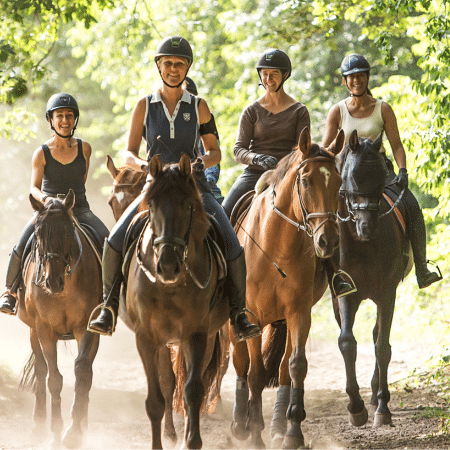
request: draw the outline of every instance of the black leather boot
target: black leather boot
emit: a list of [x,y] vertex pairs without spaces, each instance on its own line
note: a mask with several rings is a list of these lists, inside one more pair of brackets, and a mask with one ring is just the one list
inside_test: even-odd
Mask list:
[[[332,292],[336,298],[339,298],[354,292],[357,290],[350,276],[339,268],[340,264],[340,260],[339,247],[334,252],[333,256],[324,260],[325,267],[327,274],[329,285]],[[349,283],[345,281],[342,275],[345,275],[348,279],[351,282]]]
[[228,276],[232,286],[232,293],[229,297],[230,315],[230,319],[236,342],[246,340],[261,335],[261,330],[259,326],[248,321],[245,311],[248,311],[245,306],[246,299],[246,272],[245,255],[243,251],[237,259],[228,262]]
[[422,211],[412,192],[407,189],[404,193],[403,200],[407,208],[408,231],[412,248],[415,267],[416,277],[420,289],[425,288],[433,283],[441,280],[442,276],[438,267],[438,273],[430,271],[427,266],[426,251],[426,229]]
[[2,301],[0,304],[0,312],[10,315],[14,315],[17,313],[16,306],[16,297],[15,295],[20,282],[21,276],[21,257],[16,252],[14,248],[11,253],[8,267],[7,271],[6,282],[6,292],[2,294],[0,298]]
[[100,314],[95,320],[91,320],[88,325],[88,330],[99,334],[111,336],[115,330],[118,314],[120,294],[120,290],[122,278],[122,254],[114,250],[109,244],[106,239],[105,242],[102,259],[103,302],[100,306],[102,310]]

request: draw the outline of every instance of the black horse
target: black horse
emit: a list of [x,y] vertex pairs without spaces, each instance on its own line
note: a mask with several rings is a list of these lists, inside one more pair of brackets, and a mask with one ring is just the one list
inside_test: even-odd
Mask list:
[[409,242],[394,214],[394,207],[383,197],[386,184],[394,174],[387,169],[385,157],[380,152],[382,141],[381,135],[374,141],[367,139],[358,139],[357,132],[353,131],[340,163],[340,171],[342,178],[341,194],[339,204],[339,213],[341,220],[339,227],[341,268],[351,275],[357,287],[357,292],[338,299],[333,298],[334,313],[341,329],[339,340],[339,348],[344,358],[347,378],[346,390],[349,396],[348,409],[351,423],[356,426],[362,426],[367,422],[368,412],[360,395],[355,368],[357,344],[352,330],[356,313],[362,300],[369,298],[377,305],[377,318],[373,333],[376,360],[375,369],[371,384],[372,388],[371,406],[375,408],[374,427],[391,423],[391,415],[388,404],[390,398],[387,375],[389,362],[391,358],[390,333],[398,284],[412,268],[412,255]]

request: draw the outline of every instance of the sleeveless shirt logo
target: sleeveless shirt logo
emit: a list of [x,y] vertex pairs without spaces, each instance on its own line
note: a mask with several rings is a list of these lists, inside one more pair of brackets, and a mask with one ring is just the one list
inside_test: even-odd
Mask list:
[[183,113],[183,117],[186,122],[190,121],[190,113]]

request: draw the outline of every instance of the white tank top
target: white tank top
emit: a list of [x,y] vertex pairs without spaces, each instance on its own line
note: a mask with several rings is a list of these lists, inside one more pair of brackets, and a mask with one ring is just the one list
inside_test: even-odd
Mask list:
[[[338,103],[340,110],[340,128],[344,130],[345,136],[345,143],[348,143],[351,133],[356,129],[359,137],[371,139],[373,141],[377,138],[380,132],[384,130],[384,123],[381,112],[382,100],[377,99],[373,113],[369,117],[363,118],[356,118],[351,116],[346,105],[346,98]],[[384,151],[383,147],[380,151]]]

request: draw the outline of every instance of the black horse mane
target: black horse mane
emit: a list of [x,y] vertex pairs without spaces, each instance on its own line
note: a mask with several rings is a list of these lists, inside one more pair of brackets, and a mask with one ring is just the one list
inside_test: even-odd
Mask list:
[[64,250],[67,244],[66,239],[68,235],[71,240],[69,254],[72,256],[75,242],[74,225],[72,214],[70,210],[65,209],[61,200],[54,198],[50,204],[50,206],[38,214],[35,223],[35,231],[34,248],[33,257],[37,257],[36,252],[41,259],[48,251],[64,256]]
[[[281,159],[278,164],[276,168],[270,176],[269,183],[273,185],[277,185],[285,176],[287,172],[292,166],[298,158],[298,145],[293,150],[293,151]],[[317,144],[311,143],[311,149],[312,155],[309,157],[316,157],[321,156],[325,157],[330,158],[331,161],[335,157],[329,152],[328,152]]]
[[182,174],[178,164],[170,164],[165,166],[161,172],[152,180],[141,204],[141,209],[148,209],[150,201],[163,201],[169,196],[177,202],[182,202],[188,199],[192,200],[195,213],[195,225],[205,228],[205,234],[209,227],[209,221],[206,213],[204,209],[203,203],[193,175],[187,177]]

